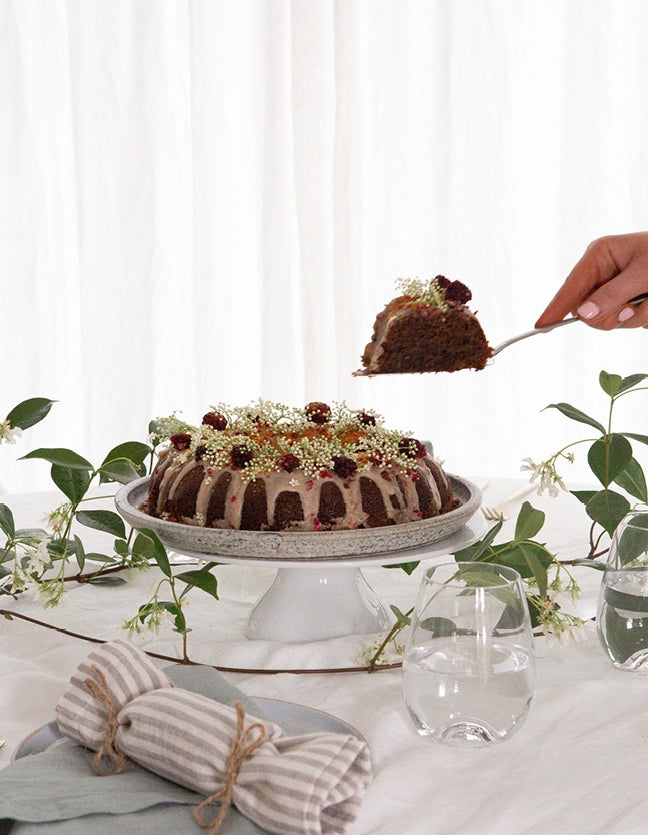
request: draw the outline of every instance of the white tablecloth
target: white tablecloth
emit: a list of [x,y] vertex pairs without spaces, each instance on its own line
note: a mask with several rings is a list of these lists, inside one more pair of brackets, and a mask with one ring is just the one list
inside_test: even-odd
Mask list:
[[[352,724],[369,740],[375,775],[351,834],[483,833],[640,832],[648,831],[648,678],[615,670],[603,654],[591,622],[582,631],[582,641],[559,644],[537,639],[537,696],[525,724],[511,740],[492,748],[467,750],[435,745],[419,737],[412,728],[401,701],[400,672],[321,674],[228,674],[228,678],[251,695],[296,702],[328,712]],[[199,590],[192,591],[188,609],[190,658],[206,664],[251,668],[294,668],[354,665],[370,638],[357,636],[292,646],[246,640],[243,633],[250,608],[273,579],[273,568],[223,565],[216,569],[221,599],[218,603]],[[94,645],[17,619],[0,619],[0,736],[7,744],[0,752],[0,767],[8,763],[14,749],[27,735],[53,718],[53,709],[72,671]],[[150,595],[161,576],[157,569],[135,574],[126,586],[106,587],[71,584],[60,606],[44,610],[36,599],[0,597],[0,606],[101,640],[125,636],[121,626]],[[581,505],[570,495],[557,498],[530,496],[532,503],[548,513],[541,537],[564,558],[583,556],[589,526]],[[410,578],[401,571],[370,567],[363,574],[385,602],[405,610],[413,605],[422,567]],[[38,524],[57,500],[43,494],[5,498],[22,526]],[[136,641],[143,648],[180,658],[180,638],[170,630],[158,634],[146,633]],[[593,615],[600,575],[592,569],[576,569],[583,588],[581,614]],[[485,491],[484,502],[489,505],[522,483],[493,479]],[[92,541],[93,531],[84,530],[84,537]]]

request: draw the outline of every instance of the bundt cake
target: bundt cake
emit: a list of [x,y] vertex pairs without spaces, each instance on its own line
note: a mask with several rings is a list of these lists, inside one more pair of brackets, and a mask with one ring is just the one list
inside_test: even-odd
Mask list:
[[493,352],[476,317],[465,305],[473,297],[469,289],[459,281],[451,281],[440,275],[426,283],[418,279],[400,279],[397,283],[402,291],[401,295],[389,302],[375,320],[373,335],[362,356],[363,370],[357,373],[364,375],[403,373],[454,371],[465,368],[483,369]]
[[153,422],[152,441],[162,449],[150,480],[147,500],[142,509],[152,516],[192,525],[227,529],[289,531],[343,530],[391,525],[430,518],[458,507],[446,475],[419,440],[384,428],[382,419],[372,411],[353,411],[344,404],[310,403],[302,410],[262,400],[246,407],[231,408],[221,403],[203,416],[201,426],[194,427],[173,416]]

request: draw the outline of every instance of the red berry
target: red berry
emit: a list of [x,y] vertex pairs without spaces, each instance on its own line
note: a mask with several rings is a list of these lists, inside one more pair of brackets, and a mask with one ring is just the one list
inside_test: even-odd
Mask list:
[[237,469],[243,469],[247,464],[251,462],[254,456],[253,452],[248,447],[242,446],[234,446],[231,451],[231,459],[233,467]]
[[170,441],[172,445],[175,449],[180,451],[188,449],[191,443],[191,435],[187,433],[177,433],[170,437]]
[[328,422],[331,418],[331,409],[327,404],[320,402],[310,402],[305,408],[305,413],[308,420],[318,425],[322,425]]
[[207,425],[216,430],[221,431],[225,429],[227,425],[227,419],[221,413],[209,412],[202,417],[202,425]]
[[300,466],[300,461],[298,457],[290,453],[286,453],[277,459],[276,463],[279,468],[289,473],[290,473]]
[[399,442],[398,449],[400,454],[408,458],[417,459],[425,457],[427,453],[425,446],[418,440],[414,438],[404,438]]
[[333,458],[334,470],[337,475],[341,478],[346,479],[353,477],[357,471],[358,467],[355,461],[345,456],[337,456]]
[[358,419],[360,423],[366,426],[372,425],[376,425],[376,418],[372,415],[365,412],[361,412],[358,416]]

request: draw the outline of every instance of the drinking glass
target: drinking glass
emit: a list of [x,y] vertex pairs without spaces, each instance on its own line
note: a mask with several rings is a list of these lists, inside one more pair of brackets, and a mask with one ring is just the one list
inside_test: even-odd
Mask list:
[[614,534],[600,588],[597,613],[597,631],[602,645],[613,664],[619,669],[648,674],[648,511],[632,511],[621,520]]
[[418,733],[435,741],[459,745],[481,746],[506,740],[514,734],[524,721],[535,694],[535,661],[530,616],[519,572],[507,567],[484,563],[453,562],[430,567],[423,576],[404,654],[402,684],[405,703]]

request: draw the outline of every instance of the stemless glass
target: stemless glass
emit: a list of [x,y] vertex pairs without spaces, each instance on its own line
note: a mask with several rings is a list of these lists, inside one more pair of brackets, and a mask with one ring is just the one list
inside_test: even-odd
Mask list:
[[463,563],[451,562],[429,568],[423,577],[403,659],[403,694],[407,708],[419,734],[438,742],[476,746],[504,741],[513,735],[524,721],[535,694],[535,661],[530,618],[524,590],[519,573],[504,566],[482,563]]
[[613,664],[619,669],[648,674],[648,511],[632,511],[621,520],[614,534],[600,588],[597,613],[597,631],[602,645]]

